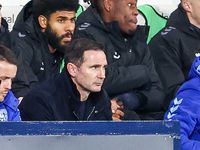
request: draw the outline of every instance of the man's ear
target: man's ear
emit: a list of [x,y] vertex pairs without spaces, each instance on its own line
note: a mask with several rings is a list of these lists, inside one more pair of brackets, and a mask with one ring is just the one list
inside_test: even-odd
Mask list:
[[46,29],[47,25],[47,18],[45,16],[41,15],[38,17],[38,21],[41,27],[41,28]]
[[190,2],[186,1],[183,1],[182,4],[182,6],[186,12],[191,12],[191,6]]
[[110,11],[112,6],[112,2],[109,0],[105,0],[103,1],[103,5],[105,9],[105,10],[109,12]]
[[66,66],[69,73],[72,77],[75,77],[76,75],[77,70],[77,66],[72,63],[68,63],[67,66]]

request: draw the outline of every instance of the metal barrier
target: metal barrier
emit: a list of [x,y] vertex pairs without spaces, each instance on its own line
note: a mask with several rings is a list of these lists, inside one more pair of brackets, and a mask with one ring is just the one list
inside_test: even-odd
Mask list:
[[0,141],[1,149],[24,150],[117,150],[161,150],[180,150],[180,127],[179,122],[175,121],[157,121],[153,122],[149,121],[141,122],[130,121],[116,122],[67,122],[58,121],[54,122],[0,122]]

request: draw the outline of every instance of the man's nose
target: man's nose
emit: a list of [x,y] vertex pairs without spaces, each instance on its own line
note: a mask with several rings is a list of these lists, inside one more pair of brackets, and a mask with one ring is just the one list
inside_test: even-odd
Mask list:
[[66,32],[71,31],[73,34],[75,27],[75,22],[67,21],[65,25],[65,30]]
[[3,87],[6,89],[10,90],[12,86],[12,80],[10,79],[8,79],[4,81],[0,84],[3,84]]
[[105,79],[106,75],[105,77],[105,68],[103,68],[99,70],[99,74],[98,77],[102,79]]
[[133,13],[133,15],[134,15],[138,16],[139,12],[137,8],[136,8]]

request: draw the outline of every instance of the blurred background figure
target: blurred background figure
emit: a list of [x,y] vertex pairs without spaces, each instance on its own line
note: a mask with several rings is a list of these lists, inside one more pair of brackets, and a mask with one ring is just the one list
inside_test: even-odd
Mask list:
[[10,43],[10,38],[8,32],[9,32],[8,29],[8,24],[4,18],[3,19],[1,11],[2,7],[1,3],[0,2],[0,44],[10,48],[11,42]]

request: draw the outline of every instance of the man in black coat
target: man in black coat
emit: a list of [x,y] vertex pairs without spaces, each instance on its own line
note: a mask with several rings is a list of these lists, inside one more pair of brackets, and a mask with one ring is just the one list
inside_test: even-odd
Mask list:
[[28,2],[19,13],[12,30],[10,35],[12,42],[12,49],[20,61],[19,69],[16,78],[13,82],[13,91],[16,97],[24,97],[25,94],[37,84],[47,79],[51,75],[60,71],[60,67],[62,63],[63,53],[63,48],[71,41],[75,26],[75,14],[79,6],[78,0],[34,0]]
[[168,20],[166,27],[163,29],[150,41],[149,46],[151,52],[155,63],[155,67],[158,74],[162,82],[164,90],[166,97],[164,105],[164,109],[167,110],[171,101],[175,96],[178,90],[183,83],[188,80],[188,74],[191,67],[193,61],[195,57],[200,56],[200,8],[200,1],[192,0],[182,0],[177,9],[173,12]]
[[146,27],[137,26],[137,19],[138,11],[136,6],[137,4],[137,0],[93,0],[91,6],[79,16],[77,20],[75,34],[77,38],[84,37],[89,38],[100,42],[104,45],[108,62],[108,66],[106,70],[106,78],[103,86],[112,100],[112,104],[113,114],[117,109],[135,111],[140,115],[141,119],[162,119],[162,115],[156,117],[158,111],[162,110],[164,99],[164,94],[160,80],[155,70],[153,60],[147,45],[146,40],[148,31]]
[[104,52],[103,47],[100,43],[96,42],[86,39],[78,39],[73,41],[66,49],[66,53],[65,58],[66,65],[62,72],[62,73],[53,75],[53,76],[42,83],[29,92],[24,98],[19,107],[21,114],[22,120],[31,121],[60,121],[64,120],[68,121],[85,120],[112,120],[111,104],[108,96],[105,90],[101,89],[103,82],[105,78],[105,68],[107,64],[106,56]]
[[0,2],[0,45],[3,45],[9,48],[11,47],[11,42],[9,34],[8,25],[8,24],[4,18],[2,16],[1,12],[2,6]]

